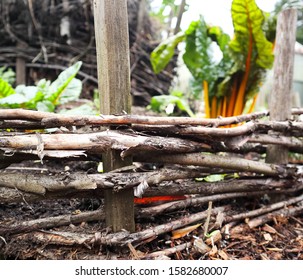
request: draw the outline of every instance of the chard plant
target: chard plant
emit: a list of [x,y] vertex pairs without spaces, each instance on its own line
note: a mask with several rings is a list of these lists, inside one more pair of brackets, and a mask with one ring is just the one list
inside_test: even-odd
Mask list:
[[12,85],[15,77],[12,70],[0,69],[0,108],[19,108],[35,110],[47,112],[54,112],[57,106],[72,101],[78,100],[82,90],[82,83],[79,79],[75,78],[83,62],[77,62],[59,74],[56,80],[52,82],[45,79],[40,80],[35,86],[18,85],[15,89]]
[[[233,0],[231,10],[234,29],[234,37],[232,38],[223,32],[221,27],[215,26],[209,26],[202,17],[197,21],[192,22],[185,32],[181,32],[169,38],[161,43],[151,54],[151,62],[154,72],[158,73],[164,69],[174,54],[176,48],[181,42],[185,42],[185,52],[183,56],[183,60],[193,77],[193,90],[195,94],[203,92],[206,117],[215,117],[220,116],[224,117],[242,114],[245,108],[249,112],[253,111],[259,87],[265,75],[266,71],[272,67],[274,59],[273,50],[273,36],[269,36],[272,32],[272,25],[269,24],[270,15],[262,11],[256,4],[254,0]],[[217,63],[213,56],[212,49],[212,43],[217,44],[222,54],[222,59]]]

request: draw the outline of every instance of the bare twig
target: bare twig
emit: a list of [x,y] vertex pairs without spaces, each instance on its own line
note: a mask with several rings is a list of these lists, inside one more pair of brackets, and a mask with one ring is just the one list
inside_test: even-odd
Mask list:
[[0,109],[0,119],[21,120],[33,120],[41,122],[47,127],[53,127],[71,125],[111,125],[115,124],[118,125],[143,124],[154,125],[191,125],[214,126],[212,127],[222,126],[230,124],[234,124],[261,118],[268,115],[268,112],[260,112],[244,115],[232,117],[213,119],[209,119],[185,117],[161,117],[145,116],[123,115],[119,116],[107,115],[101,115],[100,117],[88,116],[74,116],[60,115],[53,113],[48,113],[32,111],[20,109]]
[[141,161],[153,162],[172,163],[184,165],[192,165],[212,167],[236,170],[240,171],[253,172],[266,175],[283,177],[291,175],[294,171],[278,165],[264,163],[240,158],[224,156],[220,156],[212,154],[190,153],[192,154],[177,154],[157,156],[157,157],[150,156],[147,158],[142,157]]
[[[295,204],[303,200],[303,195],[301,195],[301,196],[289,199],[290,200],[283,201],[276,203],[254,210],[245,213],[241,213],[231,216],[227,216],[225,220],[226,220],[226,222],[236,221],[248,218],[254,217],[265,214],[266,213],[272,212],[278,209],[280,209],[288,206],[292,204]],[[249,221],[248,224],[250,223]]]
[[191,242],[187,242],[173,247],[172,248],[168,248],[163,250],[154,252],[147,254],[139,259],[148,259],[146,260],[152,259],[156,259],[160,258],[164,256],[168,256],[178,252],[182,251],[186,249],[190,249],[192,247],[192,243]]
[[[207,211],[203,211],[182,218],[165,224],[160,225],[144,230],[140,232],[131,233],[124,231],[108,234],[103,236],[101,233],[91,234],[84,234],[68,232],[50,231],[43,231],[20,234],[17,239],[23,240],[39,242],[43,243],[69,246],[76,245],[76,244],[81,245],[90,246],[94,244],[115,245],[126,245],[129,243],[133,244],[145,241],[148,242],[162,234],[176,229],[202,220],[207,217]],[[213,215],[217,215],[217,213],[223,211],[225,207],[219,207],[212,210]]]
[[57,217],[50,217],[33,220],[25,221],[21,222],[17,222],[13,224],[0,224],[0,235],[5,235],[12,234],[29,232],[34,231],[38,229],[47,229],[55,227],[64,226],[71,224],[75,224],[83,222],[95,221],[99,221],[104,219],[104,213],[102,209],[81,213],[74,215],[74,214],[55,216]]
[[251,220],[247,223],[250,228],[254,228],[264,224],[270,221],[272,221],[273,218],[279,216],[287,217],[294,216],[301,214],[303,211],[303,204],[301,203],[300,205],[295,207],[282,209],[281,210],[273,211],[271,212],[255,218]]

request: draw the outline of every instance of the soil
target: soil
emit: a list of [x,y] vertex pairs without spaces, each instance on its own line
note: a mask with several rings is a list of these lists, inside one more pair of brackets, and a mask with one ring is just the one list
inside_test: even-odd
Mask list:
[[[202,253],[194,246],[163,258],[183,260],[212,259],[229,259],[262,260],[268,259],[275,260],[303,260],[303,215],[295,217],[274,217],[271,222],[255,229],[249,229],[244,222],[230,229],[223,227],[217,227],[221,232],[221,237],[212,247],[210,252]],[[179,244],[195,240],[203,235],[203,229],[201,226],[181,238],[172,239],[172,233],[168,232],[151,241],[140,244],[135,247],[136,257],[128,247],[74,245],[70,246],[55,245],[50,242],[43,242],[36,239],[32,239],[30,234],[23,233],[4,236],[0,236],[0,259],[126,259],[134,259],[149,253],[175,247]],[[104,205],[102,199],[93,198],[91,199],[64,199],[38,202],[29,204],[27,202],[19,203],[0,204],[0,226],[4,226],[15,222],[95,210]],[[45,162],[43,166],[38,162],[26,162],[21,165],[10,165],[10,171],[15,169],[16,175],[20,172],[25,172],[24,166],[32,172],[58,172],[64,170],[71,172],[79,170],[89,172],[96,167],[95,163],[87,162],[77,163],[73,162],[59,163],[53,163]],[[163,224],[196,212],[206,210],[205,206],[184,209],[158,216],[154,218],[136,220],[136,231],[140,231],[153,226]],[[51,229],[52,232],[65,231],[77,233],[94,233],[99,232],[104,233],[108,232],[104,222],[85,222]],[[253,199],[240,199],[214,203],[214,207],[227,204],[233,210],[238,213],[253,209],[265,203],[263,197]]]

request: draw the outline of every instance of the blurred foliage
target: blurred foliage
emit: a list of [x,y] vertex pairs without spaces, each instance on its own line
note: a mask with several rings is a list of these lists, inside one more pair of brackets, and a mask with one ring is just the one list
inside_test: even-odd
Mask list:
[[56,80],[52,82],[43,78],[34,86],[19,85],[14,89],[11,84],[14,82],[15,74],[11,69],[9,70],[0,69],[0,107],[5,108],[21,108],[49,112],[54,112],[57,106],[68,103],[69,102],[78,100],[82,90],[82,82],[75,77],[79,70],[83,62],[77,62],[59,74]]
[[274,9],[276,15],[281,11],[284,9],[292,7],[297,8],[298,15],[297,28],[297,32],[296,37],[297,41],[303,45],[303,4],[302,0],[280,0],[276,3],[275,7],[275,11]]
[[194,114],[190,108],[186,99],[183,95],[183,93],[179,91],[173,91],[170,95],[166,95],[156,96],[152,97],[150,104],[147,108],[160,113],[164,113],[168,115],[176,114],[176,111],[179,111],[180,113],[184,112],[188,114],[189,116],[194,117]]

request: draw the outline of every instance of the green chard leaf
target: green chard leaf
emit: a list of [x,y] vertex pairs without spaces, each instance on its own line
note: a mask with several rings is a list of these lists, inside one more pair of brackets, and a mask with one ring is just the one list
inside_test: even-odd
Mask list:
[[175,50],[177,46],[180,42],[184,41],[186,35],[182,32],[179,33],[169,38],[161,43],[155,48],[151,54],[150,58],[153,70],[156,74],[160,73],[167,65],[175,53]]
[[237,53],[241,53],[245,59],[242,60],[244,64],[246,58],[249,54],[252,43],[253,52],[252,50],[254,56],[252,56],[258,66],[268,69],[272,67],[274,56],[272,51],[273,47],[272,43],[268,41],[263,30],[263,26],[265,18],[265,14],[256,4],[254,0],[233,0],[232,5],[232,17],[234,26],[235,34],[234,39],[230,42],[230,46],[233,51]]
[[0,78],[0,98],[3,98],[15,93],[15,92],[11,85],[6,81],[4,79]]
[[78,62],[71,66],[62,72],[54,82],[50,84],[48,94],[46,95],[46,99],[52,102],[54,105],[61,104],[78,99],[82,89],[82,85],[81,81],[75,78],[75,77],[79,70],[83,62]]

